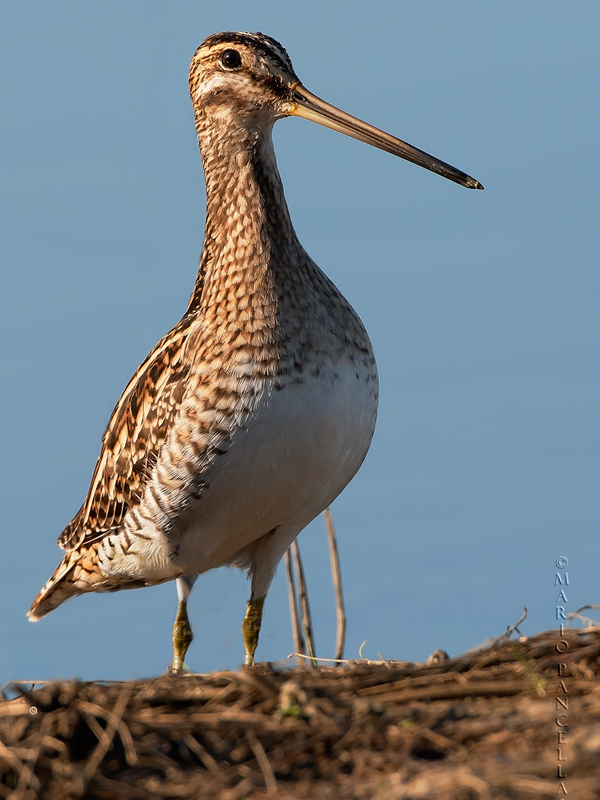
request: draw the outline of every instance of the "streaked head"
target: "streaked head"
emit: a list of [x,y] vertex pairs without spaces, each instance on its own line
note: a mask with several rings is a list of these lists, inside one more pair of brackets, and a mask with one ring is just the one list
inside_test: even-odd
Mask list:
[[189,78],[190,92],[196,115],[202,118],[228,117],[242,125],[268,125],[290,113],[290,87],[299,82],[287,53],[283,47],[272,38],[259,33],[226,32],[215,34],[207,38],[196,51],[191,62]]
[[191,62],[189,79],[190,91],[198,129],[217,121],[242,129],[248,134],[258,136],[278,119],[291,115],[300,116],[362,141],[426,168],[466,187],[482,189],[482,185],[472,177],[444,162],[336,108],[310,92],[303,86],[296,74],[286,50],[274,39],[261,33],[226,32],[209,36],[197,50]]

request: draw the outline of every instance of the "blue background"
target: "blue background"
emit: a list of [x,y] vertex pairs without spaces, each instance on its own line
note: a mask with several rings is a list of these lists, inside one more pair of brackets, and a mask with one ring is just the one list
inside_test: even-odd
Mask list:
[[[327,100],[472,174],[486,186],[485,192],[468,191],[416,167],[300,119],[284,120],[275,127],[275,144],[292,216],[303,245],[358,309],[373,339],[381,375],[381,408],[374,444],[361,472],[332,508],[340,545],[349,622],[347,656],[355,657],[363,640],[365,656],[420,660],[440,646],[454,655],[502,631],[529,607],[528,634],[554,626],[554,560],[569,557],[568,609],[598,600],[598,498],[599,408],[598,352],[599,58],[600,7],[596,0],[486,3],[471,1],[335,3],[110,1],[96,4],[57,1],[2,4],[0,31],[2,310],[2,557],[0,561],[0,680],[70,677],[117,679],[161,673],[172,658],[170,637],[176,602],[174,585],[74,599],[34,626],[24,612],[61,557],[54,541],[87,493],[105,423],[129,377],[152,346],[182,315],[193,285],[203,236],[204,188],[187,87],[188,64],[196,45],[219,29],[262,30],[284,43],[305,86]],[[200,578],[190,600],[190,614],[197,635],[187,661],[197,671],[236,667],[242,661],[241,622],[249,589],[240,571],[218,570]],[[335,614],[323,520],[319,518],[299,537],[309,581],[319,655],[334,655]],[[257,657],[277,661],[292,651],[285,575],[281,568],[269,596]]]

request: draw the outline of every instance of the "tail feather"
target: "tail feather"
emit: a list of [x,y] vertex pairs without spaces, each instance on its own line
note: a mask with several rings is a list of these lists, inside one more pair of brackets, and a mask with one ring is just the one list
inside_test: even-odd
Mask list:
[[136,588],[147,585],[146,581],[121,575],[109,576],[102,573],[98,564],[98,542],[84,548],[68,552],[34,600],[27,614],[30,621],[34,622],[39,620],[71,597],[90,592],[109,592],[129,588]]
[[75,593],[72,590],[72,572],[76,564],[75,552],[71,552],[63,558],[59,565],[40,591],[33,602],[27,614],[30,621],[34,622],[39,620]]

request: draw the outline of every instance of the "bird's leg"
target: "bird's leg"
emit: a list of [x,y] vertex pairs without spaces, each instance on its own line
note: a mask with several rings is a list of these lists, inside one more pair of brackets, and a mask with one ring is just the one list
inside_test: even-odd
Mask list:
[[188,598],[197,576],[195,575],[188,575],[178,578],[176,582],[178,598],[179,599],[177,615],[174,624],[172,637],[174,654],[173,659],[173,663],[170,671],[177,674],[183,671],[185,657],[188,649],[193,639],[193,633],[189,620],[187,610],[187,602]]
[[242,624],[242,631],[244,640],[245,654],[245,664],[250,665],[254,664],[254,656],[258,642],[261,625],[263,608],[265,600],[265,596],[257,598],[251,597],[248,603],[245,617]]
[[185,657],[188,649],[193,639],[193,632],[189,620],[187,612],[187,600],[179,600],[177,615],[174,623],[172,639],[173,643],[173,662],[171,670],[174,674],[182,673]]

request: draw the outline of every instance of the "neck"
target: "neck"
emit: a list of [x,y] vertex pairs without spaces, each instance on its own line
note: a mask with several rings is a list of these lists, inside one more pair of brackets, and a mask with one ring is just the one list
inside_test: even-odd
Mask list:
[[215,124],[203,125],[197,119],[197,129],[206,182],[206,217],[204,245],[198,276],[188,311],[201,307],[218,288],[222,290],[225,285],[241,284],[248,295],[273,291],[274,273],[284,270],[303,252],[292,225],[275,159],[270,127],[261,133],[249,132],[241,126],[225,128]]

